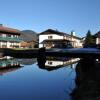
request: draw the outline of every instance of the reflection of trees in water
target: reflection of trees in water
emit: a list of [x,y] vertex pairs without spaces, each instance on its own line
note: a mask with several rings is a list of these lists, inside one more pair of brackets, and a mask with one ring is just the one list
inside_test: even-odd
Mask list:
[[89,83],[90,81],[94,81],[95,79],[96,69],[95,71],[96,67],[96,60],[91,58],[87,58],[89,59],[81,59],[77,65],[75,71],[76,69],[76,77],[75,81],[76,83],[76,87],[72,93],[73,100],[81,100],[81,99],[84,100],[86,99],[83,99],[82,99],[82,95],[83,97],[84,98],[85,93],[89,90]]
[[0,70],[0,75],[6,74],[6,73],[15,71],[21,68],[23,66],[18,65],[16,66],[9,67],[11,66],[1,69]]
[[93,59],[81,59],[77,65],[76,68],[76,84],[79,85],[80,84],[83,79],[84,81],[84,78],[88,75],[89,71],[93,69],[95,66],[95,60]]
[[46,57],[45,54],[45,48],[41,48],[40,50],[39,48],[37,60],[38,64],[39,67],[43,69],[44,68],[45,68]]
[[[55,70],[59,68],[65,67],[69,65],[71,65],[77,62],[78,60],[79,62],[79,58],[76,58],[72,59],[74,58],[60,57],[53,57],[45,56],[41,56],[40,58],[40,55],[37,59],[39,68],[48,70],[49,71]],[[71,68],[74,68],[74,66],[71,66]]]

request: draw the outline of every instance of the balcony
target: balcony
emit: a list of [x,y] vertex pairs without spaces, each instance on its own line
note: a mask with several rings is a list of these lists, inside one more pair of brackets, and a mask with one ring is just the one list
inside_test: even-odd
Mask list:
[[21,38],[11,37],[0,37],[0,40],[3,41],[14,41],[19,42],[23,40]]

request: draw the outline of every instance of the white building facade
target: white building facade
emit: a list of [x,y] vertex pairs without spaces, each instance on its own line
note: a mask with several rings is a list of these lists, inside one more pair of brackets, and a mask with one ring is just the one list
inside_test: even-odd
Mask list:
[[81,38],[75,37],[77,36],[72,36],[68,34],[61,32],[50,29],[47,30],[39,34],[39,48],[44,47],[48,48],[52,48],[56,47],[54,48],[59,47],[57,48],[62,47],[68,47],[69,46],[70,47],[71,46],[75,48],[79,47],[83,47],[82,46]]
[[[39,35],[39,48],[40,48],[47,45],[43,44],[43,41],[48,40],[52,40],[50,41],[55,40],[63,40],[63,36],[55,34],[46,34],[42,35]],[[51,45],[54,46],[54,44]],[[50,43],[49,42],[49,44],[50,44]]]
[[20,40],[21,42],[20,35],[20,31],[13,29],[2,26],[0,26],[0,48],[20,48]]
[[74,58],[66,60],[61,60],[63,59],[59,60],[54,58],[54,59],[51,60],[51,59],[46,60],[45,67],[49,67],[47,68],[52,67],[57,67],[70,65],[79,61],[81,59],[77,58]]

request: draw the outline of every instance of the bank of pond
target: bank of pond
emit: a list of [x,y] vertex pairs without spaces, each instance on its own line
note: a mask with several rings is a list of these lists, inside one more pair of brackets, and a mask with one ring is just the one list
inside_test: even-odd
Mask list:
[[[72,84],[70,92],[67,93],[65,90],[65,92],[67,96],[67,98],[62,92],[62,96],[60,100],[95,100],[99,100],[100,96],[99,97],[100,89],[100,85],[99,87],[100,82],[100,78],[99,80],[100,74],[100,61],[98,58],[94,58],[90,56],[89,56],[82,58],[68,57],[49,55],[51,56],[46,56],[45,51],[44,49],[24,50],[25,51],[21,50],[2,49],[0,52],[4,52],[5,53],[1,59],[0,60],[0,75],[4,75],[5,73],[12,72],[25,68],[25,66],[34,66],[35,64],[35,67],[34,67],[38,75],[41,72],[43,74],[41,71],[42,70],[50,72],[58,70],[57,74],[55,71],[54,77],[58,79],[62,76],[59,75],[65,73],[65,69],[64,68],[67,68],[68,70],[65,74],[69,73],[69,76],[67,77],[71,77],[73,76],[73,80],[71,79],[67,80],[74,82],[74,87]],[[60,97],[58,96],[53,95],[51,96],[55,96],[51,98],[59,99],[58,98]],[[36,66],[40,69],[38,73]],[[52,52],[54,51],[48,50],[48,52]],[[64,69],[64,70],[61,72],[58,71],[61,70],[63,69]],[[44,100],[48,99],[44,97],[43,97]],[[10,57],[6,55],[9,55],[10,53],[11,57]],[[31,69],[29,69],[25,71],[29,71]],[[49,74],[46,73],[48,78],[48,76]],[[60,86],[59,88],[55,88],[59,90]],[[34,94],[34,96],[36,95],[38,94]],[[59,49],[58,51],[55,52],[59,52]],[[49,81],[52,82],[53,80]],[[40,81],[40,80],[41,79],[37,80]],[[57,84],[56,81],[55,84]],[[34,98],[35,97],[31,98],[34,99]],[[61,51],[64,52],[66,51]],[[41,84],[42,85],[45,83]],[[7,99],[2,99],[5,100]],[[72,76],[70,76],[71,74]],[[45,77],[44,75],[43,77]],[[47,95],[49,95],[48,93]],[[29,100],[31,100],[30,98]],[[37,100],[39,100],[38,98]],[[50,100],[49,98],[48,100]],[[26,59],[23,59],[24,58]],[[74,65],[76,66],[73,66]],[[75,74],[72,74],[73,73]],[[61,83],[61,80],[60,81]],[[66,85],[67,87],[67,84]]]

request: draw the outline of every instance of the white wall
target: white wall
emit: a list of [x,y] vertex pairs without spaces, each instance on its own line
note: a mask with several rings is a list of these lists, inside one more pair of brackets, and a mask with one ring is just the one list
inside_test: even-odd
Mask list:
[[18,43],[20,49],[21,46],[21,43]]
[[[0,42],[1,48],[3,45],[7,45],[7,48],[12,48],[11,45],[12,43],[11,42],[7,41],[8,42]],[[13,43],[15,45],[20,47],[20,43],[14,42],[16,43]]]
[[[63,65],[63,61],[46,61],[45,66],[52,66],[50,67],[54,66],[57,67],[55,66]],[[53,64],[48,64],[51,62]]]
[[[49,66],[51,67],[54,66],[52,67],[56,66],[54,67],[61,65],[65,65],[69,63],[71,64],[80,60],[80,58],[73,58],[75,59],[71,59],[67,61],[57,61],[49,60],[51,61],[48,60],[46,61],[45,66]],[[50,64],[51,63],[53,64]]]
[[[55,34],[48,34],[44,35],[39,35],[39,48],[43,47],[43,44],[40,43],[43,42],[43,41],[48,39],[48,36],[52,36],[52,39],[64,39],[64,38],[63,34],[62,36]],[[74,41],[76,41],[74,43],[74,47],[82,47],[82,45],[81,40],[80,40],[76,38],[72,38],[69,40]],[[66,37],[65,39],[67,39]],[[50,39],[49,38],[49,40],[50,40]]]
[[11,43],[8,41],[7,42],[7,48],[10,48]]
[[62,36],[55,34],[49,34],[45,35],[39,35],[39,48],[43,47],[43,44],[40,43],[42,42],[47,39],[48,39],[48,36],[52,36],[52,39],[63,39],[63,36]]
[[100,39],[96,38],[96,44],[99,44],[99,40]]
[[39,44],[39,48],[42,48],[43,46],[43,44]]
[[6,42],[2,42],[2,40],[0,43],[2,48],[3,45],[6,45]]
[[74,44],[75,47],[82,47],[83,45],[83,43],[81,42],[82,41],[76,38],[72,38],[72,41],[75,41]]

